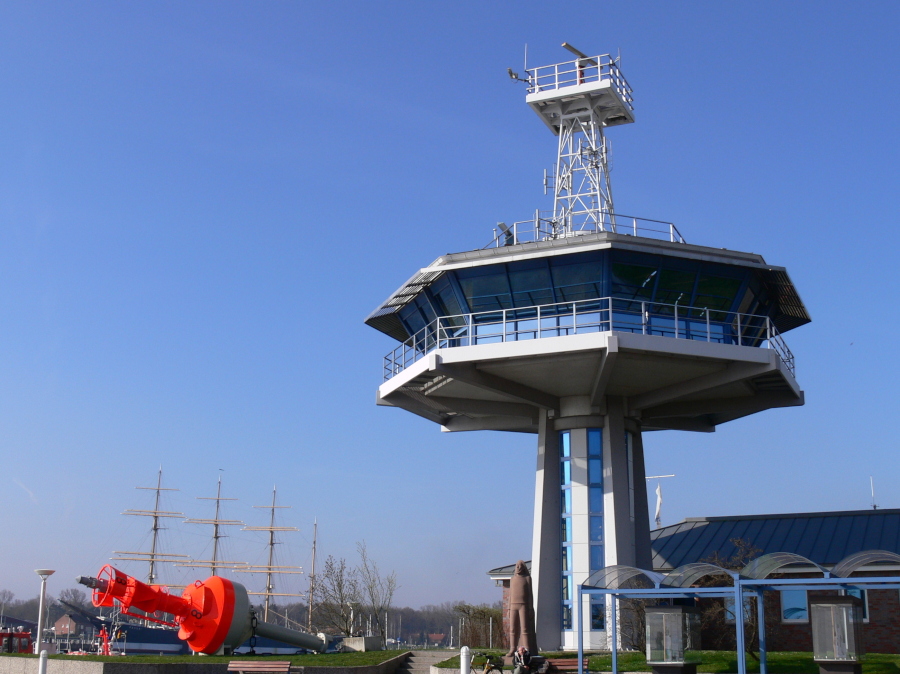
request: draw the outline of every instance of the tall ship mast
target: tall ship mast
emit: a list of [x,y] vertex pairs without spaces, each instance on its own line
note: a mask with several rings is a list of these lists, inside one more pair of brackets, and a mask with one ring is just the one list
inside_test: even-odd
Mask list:
[[118,561],[148,562],[149,566],[147,578],[148,584],[156,584],[158,576],[157,565],[163,563],[174,563],[184,562],[190,559],[188,555],[159,552],[159,532],[167,527],[162,526],[160,522],[166,518],[183,518],[184,514],[180,512],[160,510],[160,503],[161,493],[165,491],[180,491],[176,488],[162,488],[162,471],[161,466],[158,472],[157,486],[153,487],[135,487],[142,490],[150,490],[155,492],[154,508],[150,510],[126,510],[123,515],[147,517],[152,518],[150,551],[114,551],[114,555],[122,555],[110,559]]
[[195,568],[208,568],[212,576],[219,576],[219,570],[236,566],[244,566],[243,562],[224,561],[219,558],[219,540],[228,536],[221,532],[221,527],[245,525],[243,521],[226,519],[220,517],[222,501],[236,501],[236,498],[226,498],[221,496],[222,479],[220,474],[218,481],[216,497],[196,497],[200,500],[210,500],[215,501],[215,514],[213,519],[186,519],[184,523],[209,525],[213,525],[213,543],[211,559],[207,560],[191,560],[187,562],[177,564],[177,566]]
[[311,568],[309,576],[307,599],[308,608],[307,623],[307,628],[309,632],[313,633],[312,618],[314,609],[315,575],[317,536],[317,520],[315,518],[313,528],[313,538],[312,549]]
[[254,506],[252,507],[270,510],[270,522],[268,526],[246,526],[241,530],[248,531],[261,531],[268,532],[268,563],[264,565],[244,565],[236,568],[237,572],[256,573],[266,573],[265,592],[249,592],[248,595],[265,596],[264,603],[263,620],[268,621],[271,597],[280,596],[289,596],[300,597],[304,595],[297,593],[286,593],[274,592],[275,588],[273,581],[274,576],[286,574],[302,574],[302,567],[275,565],[275,546],[281,544],[276,539],[275,532],[300,531],[295,527],[275,526],[275,509],[288,508],[292,506],[276,506],[277,487],[273,487],[272,502],[270,506]]

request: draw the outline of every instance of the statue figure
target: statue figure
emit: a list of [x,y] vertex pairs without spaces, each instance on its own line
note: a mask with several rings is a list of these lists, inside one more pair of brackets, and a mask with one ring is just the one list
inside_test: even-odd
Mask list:
[[521,645],[533,655],[538,654],[535,632],[535,619],[532,583],[530,573],[524,561],[520,560],[516,563],[515,570],[510,582],[509,599],[509,648],[508,657],[513,655]]

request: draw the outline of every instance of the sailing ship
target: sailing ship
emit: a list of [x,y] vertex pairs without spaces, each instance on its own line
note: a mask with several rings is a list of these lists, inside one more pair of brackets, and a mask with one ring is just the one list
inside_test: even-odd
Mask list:
[[[199,499],[215,501],[215,513],[212,519],[186,518],[184,513],[160,509],[162,492],[179,490],[162,486],[162,469],[159,468],[156,487],[136,487],[156,492],[152,510],[127,510],[122,514],[152,518],[150,551],[114,551],[113,561],[144,562],[148,564],[147,584],[158,584],[160,564],[171,564],[177,567],[209,569],[210,575],[217,575],[226,570],[244,573],[266,574],[263,592],[247,592],[263,598],[263,620],[269,623],[269,615],[275,611],[272,601],[272,597],[307,597],[309,608],[305,628],[309,629],[311,623],[317,523],[313,525],[312,573],[307,594],[276,592],[275,579],[283,574],[303,574],[302,567],[277,565],[274,550],[278,543],[276,533],[299,531],[296,527],[276,526],[275,510],[290,507],[277,505],[277,490],[273,487],[271,505],[254,507],[270,510],[269,524],[265,526],[247,526],[241,521],[221,518],[221,503],[237,499],[222,497],[222,480],[219,476],[216,497],[198,497]],[[190,652],[185,642],[177,638],[178,630],[152,623],[153,615],[142,621],[116,612],[106,617],[93,615],[71,604],[65,605],[89,620],[98,635],[104,629],[110,636],[110,646],[115,652],[134,654],[186,654]],[[159,542],[159,532],[166,528],[161,524],[167,519],[179,519],[188,524],[209,525],[213,527],[211,560],[194,559],[187,555],[161,552]],[[228,526],[242,526],[242,531],[258,531],[268,533],[268,564],[257,565],[220,559],[220,539],[226,536],[221,532]],[[297,647],[261,637],[254,637],[241,647],[242,652],[258,652],[262,654],[291,654],[299,652]]]

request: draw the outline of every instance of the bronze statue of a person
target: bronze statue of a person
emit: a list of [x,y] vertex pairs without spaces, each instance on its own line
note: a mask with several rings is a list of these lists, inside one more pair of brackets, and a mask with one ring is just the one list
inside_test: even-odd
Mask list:
[[535,619],[532,583],[530,573],[524,561],[520,560],[516,564],[515,570],[510,582],[509,599],[509,651],[506,656],[512,656],[522,645],[533,655],[538,653],[535,632]]

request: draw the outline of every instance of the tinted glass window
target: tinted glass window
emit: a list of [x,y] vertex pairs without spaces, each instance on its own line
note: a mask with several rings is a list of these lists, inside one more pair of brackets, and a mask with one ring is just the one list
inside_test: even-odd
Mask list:
[[690,305],[696,278],[696,273],[690,272],[663,269],[660,274],[656,299],[659,303]]
[[592,485],[602,485],[602,460],[598,458],[591,458],[588,463],[589,467],[589,483]]
[[551,279],[549,269],[545,266],[528,269],[521,269],[511,264],[509,272],[509,278],[512,289],[514,305],[518,307],[548,304],[555,302],[551,287]]
[[701,275],[698,285],[697,295],[694,305],[698,307],[704,307],[712,309],[729,310],[732,305],[742,282],[738,279]]
[[808,621],[808,615],[807,596],[805,590],[781,590],[782,621]]
[[557,291],[557,301],[573,301],[602,297],[602,265],[601,260],[591,262],[583,262],[572,264],[553,265],[551,269],[554,285]]
[[419,309],[428,324],[432,322],[437,318],[430,303],[424,295],[425,294],[421,294],[415,298],[414,303]]
[[448,278],[444,277],[437,282],[431,289],[436,305],[436,309],[440,312],[442,316],[452,316],[466,313],[460,304],[458,299]]
[[605,622],[605,609],[601,599],[593,597],[591,599],[591,630],[603,630]]
[[651,300],[657,273],[657,268],[619,263],[612,263],[612,296],[630,299]]
[[599,429],[588,429],[588,454],[591,456],[601,456],[602,452],[602,431]]
[[[492,273],[485,274],[479,270],[464,270],[459,273],[459,284],[472,312],[479,312],[499,309],[510,308],[512,305],[507,276],[503,268],[499,270],[494,269]],[[479,271],[482,275],[468,275]],[[466,271],[466,277],[462,274]]]
[[400,312],[400,316],[412,336],[426,325],[424,318],[421,314],[416,306],[412,303],[403,308]]

